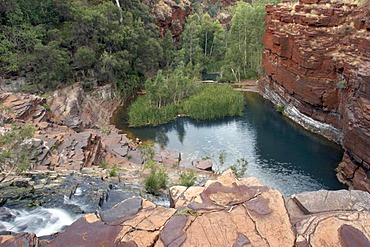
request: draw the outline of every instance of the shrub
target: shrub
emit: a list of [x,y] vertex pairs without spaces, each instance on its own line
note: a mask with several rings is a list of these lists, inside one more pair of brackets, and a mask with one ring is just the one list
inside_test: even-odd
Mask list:
[[119,166],[116,164],[112,167],[112,168],[108,170],[108,175],[111,177],[117,177],[120,170]]
[[275,110],[280,113],[284,112],[285,106],[283,104],[279,103],[275,105]]
[[110,132],[110,130],[108,126],[106,125],[102,126],[101,125],[100,129],[104,134],[108,135]]
[[32,139],[36,129],[34,126],[30,125],[19,126],[13,123],[12,127],[0,135],[0,183],[6,179],[12,172],[16,172],[18,174],[28,169],[32,168],[32,161],[37,155],[37,150],[34,145],[34,140]]
[[193,170],[188,172],[181,172],[180,174],[180,178],[179,185],[189,187],[194,185],[196,181],[196,176]]
[[239,178],[243,177],[245,175],[248,164],[248,161],[246,159],[242,158],[240,159],[238,159],[236,164],[234,164],[230,167],[236,176]]
[[44,107],[46,111],[50,112],[51,110],[51,108],[50,104],[46,103],[44,103],[43,106]]
[[221,166],[225,163],[226,157],[226,153],[223,149],[221,152],[220,150],[219,157],[219,162]]
[[167,172],[165,168],[156,166],[152,166],[150,173],[146,178],[144,181],[144,186],[146,191],[151,194],[155,195],[159,194],[159,191],[166,188],[168,183],[168,177]]
[[139,146],[141,152],[145,160],[152,160],[154,156],[155,152],[154,145],[151,143],[147,143],[149,144],[144,144]]
[[104,161],[100,163],[99,167],[103,169],[106,169],[108,165],[108,162],[104,160]]

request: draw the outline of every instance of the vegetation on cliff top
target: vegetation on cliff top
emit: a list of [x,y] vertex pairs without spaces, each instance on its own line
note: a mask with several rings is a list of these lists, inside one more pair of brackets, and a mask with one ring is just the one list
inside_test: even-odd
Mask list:
[[261,73],[262,35],[264,27],[264,10],[265,0],[257,1],[251,4],[240,1],[228,11],[233,13],[230,29],[224,28],[219,21],[213,19],[215,12],[221,5],[214,4],[217,8],[208,7],[204,9],[198,6],[197,12],[189,16],[179,43],[174,43],[169,32],[164,40],[160,39],[154,16],[149,13],[148,7],[138,0],[120,0],[120,9],[113,0],[90,1],[76,0],[57,1],[53,0],[38,1],[34,0],[16,0],[12,1],[0,0],[0,72],[7,77],[20,76],[27,78],[27,91],[37,92],[54,89],[76,81],[83,81],[86,88],[110,82],[121,95],[128,96],[135,90],[142,87],[146,79],[155,76],[158,69],[171,70],[177,67],[180,63],[191,64],[198,74],[204,69],[221,72],[224,81],[232,81],[255,76]]
[[[6,77],[19,76],[26,78],[27,84],[24,89],[33,92],[41,92],[55,89],[76,81],[83,81],[86,90],[98,85],[109,83],[113,85],[117,93],[126,98],[131,95],[138,89],[145,87],[148,95],[140,100],[131,107],[130,121],[133,126],[145,123],[156,124],[172,119],[178,114],[185,114],[202,119],[210,119],[224,116],[241,114],[241,96],[231,93],[230,89],[223,90],[198,86],[200,71],[218,71],[222,82],[238,81],[244,78],[255,78],[262,72],[261,57],[263,48],[262,39],[264,28],[264,12],[265,0],[256,1],[251,4],[241,1],[229,9],[233,16],[229,28],[221,25],[215,18],[214,8],[205,8],[197,7],[197,12],[188,16],[183,32],[178,43],[173,41],[170,32],[161,41],[154,17],[149,11],[147,6],[138,0],[120,0],[118,6],[116,1],[110,0],[88,1],[78,0],[54,1],[18,0],[10,1],[0,0],[0,73]],[[135,113],[135,104],[142,107],[142,114]],[[216,103],[215,93],[220,99]],[[227,103],[233,100],[233,105]]]
[[133,90],[141,86],[141,82],[144,78],[154,74],[159,67],[159,61],[162,55],[158,29],[155,25],[155,19],[149,12],[147,7],[138,0],[120,1],[122,9],[117,8],[114,1],[96,1],[68,0],[64,1],[46,0],[42,1],[34,0],[0,0],[0,71],[9,76],[25,76],[28,82],[28,89],[37,92],[45,90],[52,90],[75,81],[84,81],[86,88],[98,84],[109,83],[113,84],[116,90],[124,96],[131,94]]

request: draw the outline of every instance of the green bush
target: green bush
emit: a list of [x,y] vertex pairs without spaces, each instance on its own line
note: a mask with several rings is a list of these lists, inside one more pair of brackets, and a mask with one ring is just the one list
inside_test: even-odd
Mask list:
[[180,174],[180,178],[179,185],[189,187],[194,185],[196,181],[196,176],[193,170],[188,172],[181,172]]
[[144,182],[144,186],[146,191],[151,194],[157,195],[161,189],[165,189],[167,187],[168,181],[168,177],[167,172],[165,168],[156,166],[152,166],[150,173],[145,179]]
[[111,177],[117,177],[120,170],[119,166],[116,164],[112,167],[112,168],[108,170],[108,175]]
[[280,113],[284,112],[285,106],[283,104],[279,103],[275,105],[275,110]]
[[104,160],[104,161],[101,162],[99,166],[100,168],[105,169],[108,167],[108,162]]
[[242,158],[237,160],[236,164],[234,164],[230,167],[236,176],[239,178],[243,177],[245,175],[248,164],[248,161],[246,159]]

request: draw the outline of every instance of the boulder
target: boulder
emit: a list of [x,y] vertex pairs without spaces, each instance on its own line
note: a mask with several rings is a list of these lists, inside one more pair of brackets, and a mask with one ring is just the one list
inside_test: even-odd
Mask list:
[[205,160],[196,160],[192,161],[192,165],[197,168],[201,170],[212,171],[213,161],[211,159],[207,159]]

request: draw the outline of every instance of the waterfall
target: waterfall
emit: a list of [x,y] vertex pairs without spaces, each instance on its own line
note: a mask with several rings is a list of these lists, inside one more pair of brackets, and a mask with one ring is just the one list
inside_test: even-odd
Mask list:
[[119,0],[116,0],[117,7],[119,8],[120,16],[120,22],[122,25],[123,20],[122,13],[122,11]]
[[0,231],[23,232],[35,233],[38,237],[50,235],[61,231],[67,226],[71,225],[79,216],[73,216],[68,213],[64,210],[59,208],[47,208],[39,207],[31,211],[10,209],[3,207],[0,211]]

